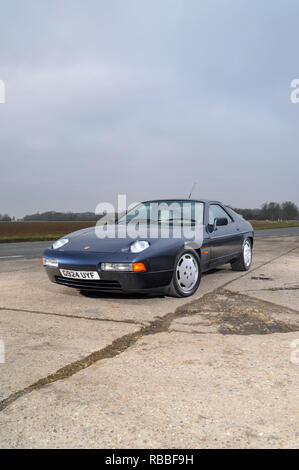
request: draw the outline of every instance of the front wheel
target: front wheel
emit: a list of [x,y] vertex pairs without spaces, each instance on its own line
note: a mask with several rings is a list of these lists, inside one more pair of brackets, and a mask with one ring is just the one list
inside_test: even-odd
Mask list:
[[250,240],[251,239],[245,239],[244,243],[243,241],[242,253],[238,259],[231,263],[231,266],[234,271],[248,271],[251,265],[252,261],[252,244]]
[[196,252],[192,250],[184,250],[177,255],[175,262],[173,277],[169,289],[169,295],[176,297],[187,297],[193,295],[197,289],[200,283],[201,273],[200,260]]

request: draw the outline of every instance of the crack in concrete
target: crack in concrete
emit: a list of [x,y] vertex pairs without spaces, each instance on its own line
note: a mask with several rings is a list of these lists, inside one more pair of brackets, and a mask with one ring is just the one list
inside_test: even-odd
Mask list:
[[77,315],[69,315],[50,312],[45,312],[29,310],[13,308],[0,307],[0,310],[13,311],[19,312],[22,313],[31,313],[41,315],[55,316],[60,317],[74,319],[79,319],[95,321],[108,322],[122,323],[140,325],[146,325],[142,322],[137,322],[133,320],[121,320],[105,318],[90,317]]
[[[288,291],[299,290],[299,287],[271,287],[273,288],[268,288],[250,289],[245,289],[241,291],[236,291],[237,293],[242,294],[245,292],[255,292],[274,291]],[[280,304],[276,304],[274,305],[278,305]],[[235,291],[230,291],[233,292]]]
[[294,286],[295,287],[284,287],[278,288],[280,287],[266,288],[260,290],[271,291],[286,291],[295,290],[299,290],[299,285],[298,287]]
[[171,312],[162,317],[161,319],[153,321],[147,326],[145,326],[135,332],[127,334],[115,340],[109,345],[99,350],[94,352],[82,359],[73,362],[56,371],[55,373],[49,375],[26,387],[13,393],[0,402],[0,411],[2,411],[18,399],[36,390],[38,390],[54,382],[68,378],[84,369],[101,360],[112,358],[120,354],[129,348],[134,344],[142,337],[168,331],[171,323],[178,314],[175,312]]
[[170,332],[173,333],[180,333],[194,335],[203,335],[210,334],[208,335],[215,334],[220,334],[217,332],[203,332],[192,330],[191,331],[175,329],[171,329]]
[[273,280],[272,278],[264,276],[260,275],[262,276],[251,276],[251,279],[256,280],[264,280],[268,281],[269,280]]

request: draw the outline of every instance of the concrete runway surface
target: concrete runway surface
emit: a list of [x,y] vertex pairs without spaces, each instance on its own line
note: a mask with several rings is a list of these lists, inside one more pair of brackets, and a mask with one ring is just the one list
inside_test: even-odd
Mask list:
[[229,264],[204,275],[197,293],[187,300],[156,296],[101,294],[87,298],[74,290],[49,283],[41,265],[40,254],[48,242],[0,244],[0,340],[5,346],[5,362],[0,364],[0,448],[7,448],[222,448],[275,448],[298,447],[298,414],[299,318],[299,230],[282,229],[256,232],[253,266],[248,273],[232,272]]

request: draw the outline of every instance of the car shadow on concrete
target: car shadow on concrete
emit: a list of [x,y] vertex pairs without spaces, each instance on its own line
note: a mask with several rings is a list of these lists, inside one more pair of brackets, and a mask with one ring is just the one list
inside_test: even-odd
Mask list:
[[[127,292],[96,291],[80,290],[80,294],[86,297],[92,298],[115,299],[138,299],[161,298],[166,298],[168,294],[161,292],[157,291],[147,292],[131,292],[133,293]],[[226,269],[222,267],[214,268],[210,270],[203,273],[203,276],[218,273],[222,271],[226,271]]]

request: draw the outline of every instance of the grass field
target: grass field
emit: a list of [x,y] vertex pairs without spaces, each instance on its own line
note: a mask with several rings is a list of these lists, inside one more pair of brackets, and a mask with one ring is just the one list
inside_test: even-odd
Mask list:
[[[49,241],[57,239],[67,234],[77,230],[95,225],[95,222],[0,222],[0,243],[34,241]],[[262,221],[251,221],[252,225],[255,230],[264,229],[294,227],[299,226],[299,221],[286,221],[282,222]]]
[[299,225],[299,220],[297,221],[279,221],[281,222],[273,221],[253,220],[251,221],[250,221],[254,229],[255,230],[270,229],[281,228],[298,227]]
[[0,243],[7,242],[32,241],[43,241],[54,240],[74,231],[95,225],[95,222],[0,222]]

